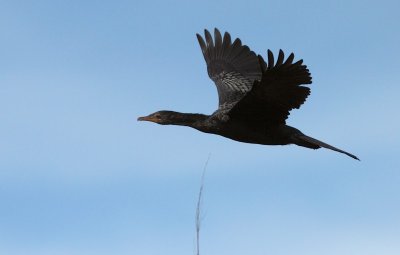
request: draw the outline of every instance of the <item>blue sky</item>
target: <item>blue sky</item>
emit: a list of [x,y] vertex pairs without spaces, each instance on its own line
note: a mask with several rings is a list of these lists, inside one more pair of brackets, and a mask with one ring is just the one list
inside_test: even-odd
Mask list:
[[[399,1],[198,1],[0,1],[0,118],[0,254],[50,254],[194,254],[194,218],[197,195],[202,170],[207,158],[211,154],[205,181],[203,229],[201,239],[202,254],[305,254],[309,255],[400,254],[400,149],[399,86],[400,30]],[[195,34],[216,27],[239,38],[253,50],[265,56],[266,50],[293,52],[307,64],[313,76],[312,93],[300,110],[293,111],[288,122],[305,133],[353,153],[361,158],[361,163],[329,150],[310,150],[294,146],[264,146],[239,143],[217,136],[204,134],[188,128],[137,122],[135,118],[162,109],[189,112],[212,113],[218,104],[216,90],[208,76]]]

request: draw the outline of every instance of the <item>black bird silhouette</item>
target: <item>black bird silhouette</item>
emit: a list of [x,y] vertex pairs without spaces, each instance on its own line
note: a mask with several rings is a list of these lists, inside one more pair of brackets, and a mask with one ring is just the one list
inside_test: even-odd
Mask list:
[[268,58],[267,62],[259,55],[250,50],[248,46],[242,44],[240,39],[235,39],[232,44],[230,34],[225,32],[223,39],[218,29],[214,30],[214,41],[209,31],[205,30],[205,40],[197,33],[197,37],[206,62],[209,76],[214,82],[217,88],[219,97],[219,108],[211,115],[184,113],[169,111],[159,111],[145,117],[139,117],[138,121],[149,121],[164,125],[179,125],[191,127],[203,132],[220,135],[241,142],[268,145],[281,145],[294,144],[313,149],[317,149],[322,147],[343,153],[355,159],[359,160],[356,156],[311,137],[307,136],[297,129],[285,124],[291,110],[300,107],[305,101],[310,92],[310,88],[303,85],[312,83],[309,71],[301,59],[295,63],[293,53],[285,60],[284,53],[280,49],[276,63],[272,52],[268,49]]

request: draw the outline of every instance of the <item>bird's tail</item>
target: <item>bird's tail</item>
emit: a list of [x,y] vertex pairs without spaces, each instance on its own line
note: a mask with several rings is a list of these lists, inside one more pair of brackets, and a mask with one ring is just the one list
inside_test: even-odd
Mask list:
[[360,160],[358,157],[352,154],[337,148],[318,140],[311,137],[307,136],[303,134],[299,134],[295,136],[296,139],[295,144],[301,146],[314,149],[317,149],[322,147],[345,154],[353,158],[353,159]]

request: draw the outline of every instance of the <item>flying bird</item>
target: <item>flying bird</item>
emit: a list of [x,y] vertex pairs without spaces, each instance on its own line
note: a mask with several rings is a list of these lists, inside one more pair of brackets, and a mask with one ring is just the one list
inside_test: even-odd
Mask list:
[[171,111],[159,111],[144,117],[139,117],[138,121],[149,121],[164,125],[178,125],[191,127],[202,132],[220,135],[241,142],[266,145],[284,145],[293,144],[313,149],[325,148],[345,154],[355,159],[360,160],[354,155],[304,134],[300,130],[285,124],[291,110],[300,108],[310,93],[310,88],[305,86],[312,83],[310,72],[300,59],[294,63],[294,56],[292,52],[286,59],[283,50],[279,51],[276,62],[273,54],[269,49],[267,53],[267,61],[252,51],[237,38],[232,42],[230,34],[225,31],[223,38],[219,30],[215,29],[213,38],[209,31],[205,29],[205,38],[197,34],[198,41],[207,65],[208,76],[214,81],[218,92],[219,100],[218,109],[211,115],[175,112]]

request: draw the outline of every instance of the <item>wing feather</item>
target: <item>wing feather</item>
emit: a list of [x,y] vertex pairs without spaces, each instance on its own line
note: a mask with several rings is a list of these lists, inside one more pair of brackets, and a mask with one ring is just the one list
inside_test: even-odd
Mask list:
[[282,50],[280,48],[279,52],[278,59],[276,63],[276,66],[279,66],[283,64],[284,56],[284,54]]
[[264,122],[273,125],[285,124],[287,118],[291,110],[299,107],[303,104],[310,93],[310,88],[302,85],[311,84],[311,76],[307,67],[303,63],[303,59],[293,63],[294,57],[292,52],[284,62],[284,53],[280,49],[276,63],[274,63],[274,57],[271,51],[268,50],[268,66],[260,55],[259,57],[259,63],[261,70],[263,70],[261,81],[256,80],[250,91],[232,108],[228,114],[232,118],[236,118],[251,121]]
[[219,99],[219,110],[230,110],[252,87],[255,81],[261,79],[262,73],[257,56],[254,52],[250,50],[248,46],[242,44],[241,40],[238,38],[232,42],[230,34],[225,31],[223,38],[219,30],[215,28],[214,33],[214,39],[212,38],[211,33],[207,30],[204,31],[204,35],[205,41],[198,33],[197,35],[198,41],[207,65],[207,69],[209,76],[214,82],[217,88]]

